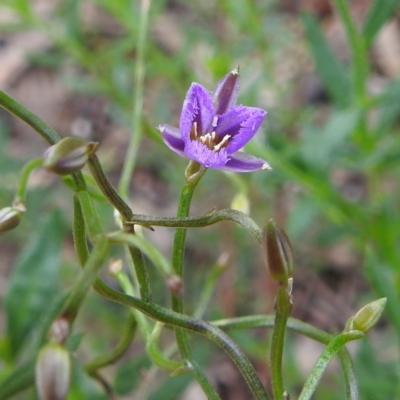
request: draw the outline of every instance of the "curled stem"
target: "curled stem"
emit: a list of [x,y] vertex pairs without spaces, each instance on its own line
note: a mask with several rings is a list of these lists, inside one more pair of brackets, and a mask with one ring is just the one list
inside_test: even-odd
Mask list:
[[95,359],[85,365],[85,369],[88,373],[92,375],[98,370],[115,362],[122,357],[132,341],[134,337],[136,332],[137,324],[136,320],[132,314],[128,312],[126,323],[124,328],[119,342],[116,347],[107,353],[102,355]]
[[138,298],[116,291],[109,287],[101,280],[97,279],[94,285],[94,289],[105,298],[123,305],[135,308],[143,313],[156,320],[165,324],[198,333],[209,339],[220,347],[232,360],[236,365],[246,381],[257,400],[265,400],[270,398],[251,363],[245,354],[229,336],[218,328],[204,321],[196,319],[186,315],[169,310],[152,303],[147,303]]
[[175,228],[194,228],[208,226],[224,220],[235,222],[243,227],[259,242],[261,242],[262,236],[262,232],[256,223],[248,216],[240,211],[231,209],[225,209],[217,211],[213,211],[203,216],[190,217],[186,216],[173,218],[165,217],[156,217],[134,214],[132,218],[128,223],[141,225],[146,227],[157,226]]
[[315,364],[305,383],[301,392],[298,400],[310,400],[327,366],[331,360],[340,350],[344,348],[345,344],[350,341],[362,338],[364,335],[364,333],[359,331],[352,331],[340,334],[333,339],[328,345]]
[[14,202],[20,203],[20,202],[24,203],[26,198],[27,186],[30,174],[37,168],[41,166],[42,165],[42,161],[41,157],[36,159],[30,160],[30,161],[26,163],[21,171],[20,176],[19,183]]
[[131,209],[121,197],[116,190],[112,185],[105,174],[100,163],[98,158],[96,154],[92,154],[88,161],[89,168],[95,180],[102,192],[113,206],[116,208],[121,215],[124,221],[128,221],[133,218],[133,214]]

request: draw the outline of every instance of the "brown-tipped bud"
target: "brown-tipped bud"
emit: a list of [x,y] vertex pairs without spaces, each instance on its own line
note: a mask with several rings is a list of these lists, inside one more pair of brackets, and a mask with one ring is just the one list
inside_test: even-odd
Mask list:
[[262,244],[264,249],[264,257],[267,268],[271,274],[272,278],[285,285],[288,283],[288,279],[292,276],[293,270],[293,260],[291,244],[285,232],[277,227],[271,219],[263,232],[263,240]]
[[183,287],[181,279],[176,275],[172,274],[173,275],[168,275],[166,278],[166,283],[169,290],[173,295],[177,297],[181,297],[182,295],[182,291]]
[[12,207],[6,207],[0,210],[0,234],[4,233],[11,230],[15,228],[19,225],[20,221],[20,219],[21,211],[18,210]]
[[239,68],[237,68],[232,71],[223,77],[217,84],[215,89],[213,93],[213,101],[216,115],[224,114],[235,104],[238,94],[240,86]]
[[381,298],[370,303],[361,308],[356,314],[347,321],[346,326],[344,331],[346,332],[355,330],[360,332],[366,333],[375,326],[382,314],[387,302],[387,298]]
[[50,342],[41,349],[38,356],[35,372],[36,386],[40,400],[66,400],[68,393],[70,384],[71,366],[71,360],[70,355],[67,349],[58,343]]
[[50,171],[59,175],[65,175],[79,171],[85,164],[88,160],[89,156],[96,151],[98,144],[94,142],[88,143],[83,139],[79,137],[68,137],[47,149],[43,157],[43,167]]
[[50,335],[49,333],[50,340],[55,341],[61,344],[64,344],[68,337],[70,330],[70,323],[66,318],[60,317],[53,322],[50,331]]

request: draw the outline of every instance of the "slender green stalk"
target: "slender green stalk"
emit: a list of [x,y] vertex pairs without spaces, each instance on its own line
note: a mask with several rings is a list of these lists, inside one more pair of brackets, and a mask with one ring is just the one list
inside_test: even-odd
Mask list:
[[103,236],[102,229],[98,216],[91,199],[87,191],[79,191],[78,194],[83,214],[85,222],[90,239],[94,242],[101,236]]
[[124,222],[132,220],[133,214],[131,209],[117,192],[108,179],[104,172],[96,154],[92,154],[89,159],[88,165],[93,176],[95,180],[102,192],[113,206],[118,210],[122,217]]
[[351,331],[349,332],[343,333],[335,337],[328,345],[317,361],[308,377],[307,381],[305,383],[301,392],[298,400],[310,400],[327,366],[331,360],[345,345],[348,341],[359,339],[363,337],[365,333],[358,331]]
[[275,319],[272,337],[270,355],[271,380],[274,397],[274,399],[279,400],[284,399],[284,388],[282,370],[282,363],[284,342],[287,322],[291,309],[291,302],[290,295],[286,287],[281,284],[278,288],[277,294],[275,300]]
[[19,103],[0,90],[0,106],[4,107],[4,108],[24,121],[40,134],[48,143],[53,144],[57,143],[61,138],[56,131],[55,131],[48,125],[34,114],[28,110]]
[[251,235],[255,239],[259,242],[261,242],[262,232],[256,223],[247,215],[240,211],[231,209],[223,209],[218,211],[214,210],[202,216],[186,217],[157,217],[134,214],[131,220],[131,224],[137,224],[148,228],[152,226],[157,226],[175,228],[194,228],[212,225],[221,221],[232,221],[245,228]]
[[245,354],[229,336],[216,327],[204,321],[193,318],[164,308],[152,303],[147,303],[138,298],[115,291],[98,278],[93,288],[103,297],[120,304],[135,308],[152,318],[167,325],[176,326],[193,332],[197,332],[215,343],[223,350],[224,350],[236,365],[248,384],[256,400],[265,400],[270,398],[252,365]]
[[131,343],[134,336],[136,332],[137,324],[136,320],[132,314],[128,312],[128,314],[125,326],[120,337],[120,340],[116,347],[107,353],[102,355],[86,364],[85,369],[89,374],[93,374],[98,370],[106,366],[110,365],[114,363],[121,358],[128,348]]
[[[224,330],[239,329],[247,329],[265,327],[274,327],[275,315],[255,315],[253,316],[249,316],[224,319],[216,321],[212,321],[212,324]],[[347,349],[343,347],[338,354],[342,367],[345,382],[346,396],[347,400],[359,400],[358,384],[353,365],[350,355]],[[289,317],[287,324],[288,329],[324,344],[328,345],[334,337],[331,334],[327,333],[299,320]]]
[[34,170],[42,165],[42,161],[41,157],[36,159],[30,160],[30,161],[26,163],[21,171],[20,175],[19,184],[17,189],[16,196],[14,201],[18,203],[20,202],[24,203],[26,198],[27,187],[28,181],[30,175]]
[[203,391],[206,395],[208,400],[221,400],[221,398],[217,393],[214,388],[210,383],[206,376],[204,374],[199,366],[193,360],[192,362],[186,361],[186,366],[187,368],[195,378],[200,385]]
[[98,238],[90,255],[78,279],[75,283],[73,287],[64,309],[63,314],[71,324],[75,319],[80,307],[90,288],[96,280],[99,270],[108,254],[109,250],[109,241],[105,236]]
[[137,235],[133,235],[121,232],[110,234],[108,236],[112,243],[122,243],[128,245],[132,247],[135,246],[149,258],[156,267],[162,276],[166,277],[172,274],[172,270],[170,264],[160,251],[150,242],[142,236]]
[[[136,309],[131,309],[132,313],[136,319],[146,342],[146,348],[149,356],[153,363],[160,368],[167,371],[174,371],[177,369],[182,367],[182,363],[165,358],[156,343],[160,328],[157,325],[153,330],[144,315]],[[131,296],[134,296],[134,289],[127,275],[121,270],[114,273],[114,274],[125,293]]]
[[367,47],[363,37],[358,31],[352,19],[349,8],[349,3],[345,0],[335,0],[335,4],[344,24],[352,52],[352,60],[353,78],[356,95],[360,105],[365,103],[366,86],[365,86],[369,71],[369,67],[367,55]]
[[79,196],[76,192],[74,195],[74,205],[73,232],[73,236],[75,252],[78,258],[79,264],[83,267],[86,263],[89,257],[89,251],[87,242],[86,237],[86,230],[84,216]]
[[[188,217],[192,198],[195,189],[205,170],[200,170],[200,165],[191,161],[187,168],[186,173],[187,175],[189,171],[194,173],[187,177],[187,181],[182,189],[178,206],[177,214],[177,218],[183,218]],[[185,251],[186,229],[182,228],[177,228],[175,234],[172,255],[172,267],[178,278],[182,281],[184,252]],[[185,331],[175,328],[175,334],[179,352],[183,360],[187,360],[190,361],[192,357],[187,335]],[[171,292],[172,310],[178,313],[184,313],[183,306],[182,295],[178,296],[174,293]]]
[[150,5],[150,0],[141,0],[141,10],[139,18],[139,25],[137,47],[133,99],[134,103],[132,125],[132,134],[125,160],[119,186],[119,191],[123,198],[128,198],[129,190],[129,186],[136,161],[136,158],[142,134],[141,117],[143,105],[143,84],[145,72],[144,62],[146,38],[148,27],[148,21]]

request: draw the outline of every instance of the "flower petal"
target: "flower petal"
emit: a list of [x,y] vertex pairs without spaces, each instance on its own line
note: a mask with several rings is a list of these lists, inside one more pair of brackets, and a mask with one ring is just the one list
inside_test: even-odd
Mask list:
[[185,153],[184,152],[184,146],[185,146],[180,134],[179,130],[168,125],[160,125],[158,128],[165,143],[168,147],[178,154],[184,157],[186,157]]
[[242,152],[237,152],[234,154],[229,156],[229,159],[223,167],[219,168],[226,171],[237,172],[251,172],[259,170],[267,170],[271,168],[268,162],[263,159],[258,158],[252,155]]
[[197,140],[187,141],[185,145],[185,153],[187,157],[196,161],[201,164],[207,168],[221,168],[226,164],[228,160],[228,156],[225,149],[221,149],[220,151],[216,151],[210,150],[207,146]]
[[229,111],[231,107],[235,104],[238,94],[240,86],[240,78],[238,69],[235,69],[228,74],[223,77],[217,84],[213,92],[212,96],[216,114],[223,114]]
[[197,131],[199,134],[206,133],[206,129],[211,125],[215,112],[211,97],[208,91],[201,85],[197,83],[192,83],[187,93],[182,109],[180,120],[180,130],[182,139],[185,143],[190,140],[190,133],[194,122],[197,122]]
[[226,147],[227,153],[231,154],[241,149],[255,134],[264,120],[266,113],[263,109],[239,105],[232,107],[231,111],[220,116],[219,115],[216,132],[221,138],[227,135],[231,136]]

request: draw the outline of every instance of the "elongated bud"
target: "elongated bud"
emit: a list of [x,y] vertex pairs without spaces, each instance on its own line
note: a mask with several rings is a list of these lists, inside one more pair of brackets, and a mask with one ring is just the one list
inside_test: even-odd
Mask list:
[[83,139],[79,137],[68,137],[47,149],[43,157],[43,167],[50,171],[59,175],[65,175],[79,171],[85,164],[92,153],[96,151],[98,143],[94,142],[88,143]]
[[285,285],[287,284],[293,273],[293,260],[291,244],[285,232],[281,229],[277,228],[273,220],[270,220],[263,232],[263,240],[262,244],[264,249],[264,257],[267,268],[271,274],[272,278]]
[[239,68],[237,68],[232,71],[223,77],[217,84],[212,96],[215,109],[215,112],[217,115],[226,113],[236,101],[240,87],[240,83]]
[[346,326],[344,331],[346,332],[354,330],[360,331],[366,333],[375,326],[385,308],[387,302],[387,298],[381,298],[370,303],[361,308],[356,314],[347,321]]
[[12,207],[6,207],[0,210],[0,234],[4,233],[11,230],[15,228],[19,225],[20,221],[20,219],[21,211],[18,210]]
[[54,342],[50,342],[43,347],[40,351],[38,357],[35,370],[36,386],[40,400],[66,400],[68,393],[70,384],[71,366],[71,359],[68,350],[63,346]]

